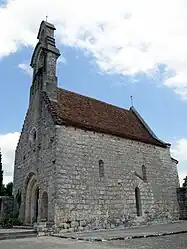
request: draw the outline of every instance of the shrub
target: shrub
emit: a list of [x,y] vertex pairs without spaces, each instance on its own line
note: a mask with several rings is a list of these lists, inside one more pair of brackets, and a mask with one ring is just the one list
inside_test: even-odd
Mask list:
[[17,215],[9,214],[5,216],[2,221],[2,226],[3,228],[7,228],[8,229],[14,227],[12,226],[17,226],[22,225],[22,224],[18,218],[18,217]]

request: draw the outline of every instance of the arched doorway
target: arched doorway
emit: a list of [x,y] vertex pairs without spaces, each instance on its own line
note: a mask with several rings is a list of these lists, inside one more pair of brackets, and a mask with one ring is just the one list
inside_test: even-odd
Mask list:
[[47,221],[48,219],[48,195],[46,191],[45,191],[42,196],[41,203],[41,219]]
[[38,218],[38,214],[39,204],[39,190],[38,185],[34,193],[34,199],[33,197],[34,203],[34,207],[33,211],[34,211],[33,217],[32,220],[33,218],[32,222],[37,222]]
[[136,208],[137,216],[142,216],[142,212],[141,201],[140,190],[137,186],[135,189],[135,194]]
[[28,224],[33,224],[35,221],[36,223],[38,218],[39,200],[39,187],[37,179],[35,174],[31,174],[29,178],[27,179],[26,195],[25,215],[25,223]]

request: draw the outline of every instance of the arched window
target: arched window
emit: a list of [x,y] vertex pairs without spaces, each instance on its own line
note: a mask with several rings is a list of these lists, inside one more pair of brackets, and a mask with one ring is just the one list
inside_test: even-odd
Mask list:
[[99,160],[99,175],[100,177],[104,177],[104,164],[103,160]]
[[36,139],[36,130],[34,128],[33,133],[33,141],[37,140]]
[[135,193],[136,207],[137,216],[142,216],[141,201],[140,190],[137,186],[135,189]]
[[146,168],[143,164],[142,168],[142,172],[143,180],[146,181],[147,181],[147,175]]
[[33,146],[35,144],[37,137],[37,132],[35,128],[33,128],[30,133],[29,138],[30,146]]

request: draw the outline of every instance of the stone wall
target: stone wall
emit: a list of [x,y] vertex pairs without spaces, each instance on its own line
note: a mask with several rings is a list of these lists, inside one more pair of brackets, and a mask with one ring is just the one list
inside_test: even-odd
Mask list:
[[[169,219],[178,217],[176,189],[179,185],[176,163],[171,159],[169,148],[163,148],[134,141],[65,126],[55,126],[42,96],[42,91],[46,92],[50,99],[56,100],[57,81],[56,74],[56,60],[60,54],[55,45],[54,34],[54,29],[42,22],[41,27],[41,36],[48,33],[48,37],[42,37],[33,54],[31,65],[34,71],[34,75],[30,91],[29,108],[24,123],[15,155],[14,180],[13,194],[15,198],[19,190],[21,195],[20,218],[22,222],[32,222],[28,214],[33,206],[33,202],[36,189],[39,188],[39,221],[43,213],[42,199],[45,191],[45,200],[48,199],[48,219],[51,223],[55,222],[56,227],[69,228],[94,228],[115,226],[128,221],[145,222],[145,218],[148,214],[156,217],[156,221],[169,217]],[[104,163],[104,175],[99,169],[99,161]],[[147,179],[143,176],[142,165],[146,166]],[[137,218],[137,211],[136,202],[140,214]],[[137,194],[135,199],[135,189]]]
[[[57,126],[57,132],[56,167],[57,172],[56,179],[56,198],[55,219],[57,227],[64,228],[78,228],[83,229],[116,226],[121,224],[129,220],[133,220],[137,223],[144,223],[148,214],[155,217],[156,223],[162,216],[162,219],[178,219],[178,209],[176,189],[179,187],[179,182],[176,163],[173,162],[171,158],[169,148],[164,148],[116,137],[78,129],[71,127]],[[135,187],[139,188],[141,197],[142,217],[137,217],[135,194]],[[104,164],[104,177],[99,177],[99,160],[103,160]],[[143,164],[146,168],[147,174],[147,181],[143,180],[142,169]]]
[[[21,191],[22,196],[22,200],[20,210],[20,219],[26,224],[26,214],[25,212],[27,199],[26,198],[27,183],[29,182],[29,178],[31,175],[35,175],[39,189],[39,199],[42,200],[42,196],[45,190],[48,195],[48,220],[54,220],[54,211],[55,189],[55,185],[53,179],[55,167],[54,168],[55,156],[55,127],[51,115],[50,115],[43,99],[39,94],[40,93],[35,93],[35,96],[32,97],[32,101],[28,110],[24,123],[19,142],[16,151],[15,156],[14,179],[14,184],[13,193],[15,198],[18,191]],[[36,139],[32,145],[29,137],[31,133],[33,128],[36,129]],[[41,200],[39,206],[39,218],[40,220],[41,208]]]
[[[71,127],[59,126],[55,126],[42,98],[36,95],[28,111],[18,145],[16,151],[14,178],[14,196],[16,196],[18,189],[22,194],[22,202],[20,210],[20,217],[21,221],[25,222],[27,178],[31,172],[36,175],[40,191],[40,202],[39,211],[41,214],[41,203],[43,191],[46,191],[48,195],[48,217],[50,221],[54,221],[57,227],[69,227],[94,228],[116,226],[127,222],[144,223],[147,215],[158,213],[163,217],[178,218],[176,190],[179,185],[176,163],[171,159],[169,149],[159,147],[116,137],[78,129]],[[140,190],[141,196],[142,216],[138,218],[136,214],[135,195],[135,189],[137,186]],[[37,132],[37,138],[34,146],[30,146],[29,139],[29,135],[34,126]],[[103,160],[104,164],[104,177],[99,177],[99,160]],[[143,180],[142,169],[143,164],[146,168],[147,174],[147,181]],[[158,216],[156,220],[161,219]]]
[[[39,189],[39,214],[38,219],[40,220],[43,215],[44,209],[43,200],[44,192],[45,194],[45,200],[47,200],[48,206],[45,210],[45,213],[48,213],[48,221],[54,221],[55,195],[56,187],[54,179],[55,171],[55,157],[56,148],[55,144],[56,140],[55,135],[55,126],[44,100],[43,92],[45,91],[48,95],[50,99],[56,100],[57,81],[56,72],[56,60],[60,54],[55,45],[54,33],[55,27],[42,21],[40,28],[39,41],[35,48],[31,61],[31,66],[33,69],[33,77],[30,92],[29,106],[23,126],[21,134],[15,154],[14,179],[14,196],[15,198],[19,190],[22,196],[22,201],[20,209],[20,220],[26,223],[31,218],[26,216],[30,213],[30,209],[34,209],[34,205],[33,200],[37,198],[33,195],[38,195],[38,187]],[[35,210],[33,210],[32,215]]]

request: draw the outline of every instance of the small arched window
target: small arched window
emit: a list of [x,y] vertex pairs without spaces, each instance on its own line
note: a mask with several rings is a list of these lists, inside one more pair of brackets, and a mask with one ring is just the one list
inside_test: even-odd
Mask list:
[[33,133],[33,141],[37,140],[36,139],[36,130],[34,128]]
[[141,200],[140,191],[140,190],[137,186],[135,189],[135,194],[136,208],[137,216],[142,216]]
[[143,164],[142,168],[142,172],[143,180],[146,181],[147,181],[147,175],[146,168]]
[[104,177],[104,164],[103,160],[99,160],[99,175],[100,177]]
[[37,132],[35,128],[33,128],[30,133],[29,138],[30,146],[33,146],[35,144],[37,137]]

